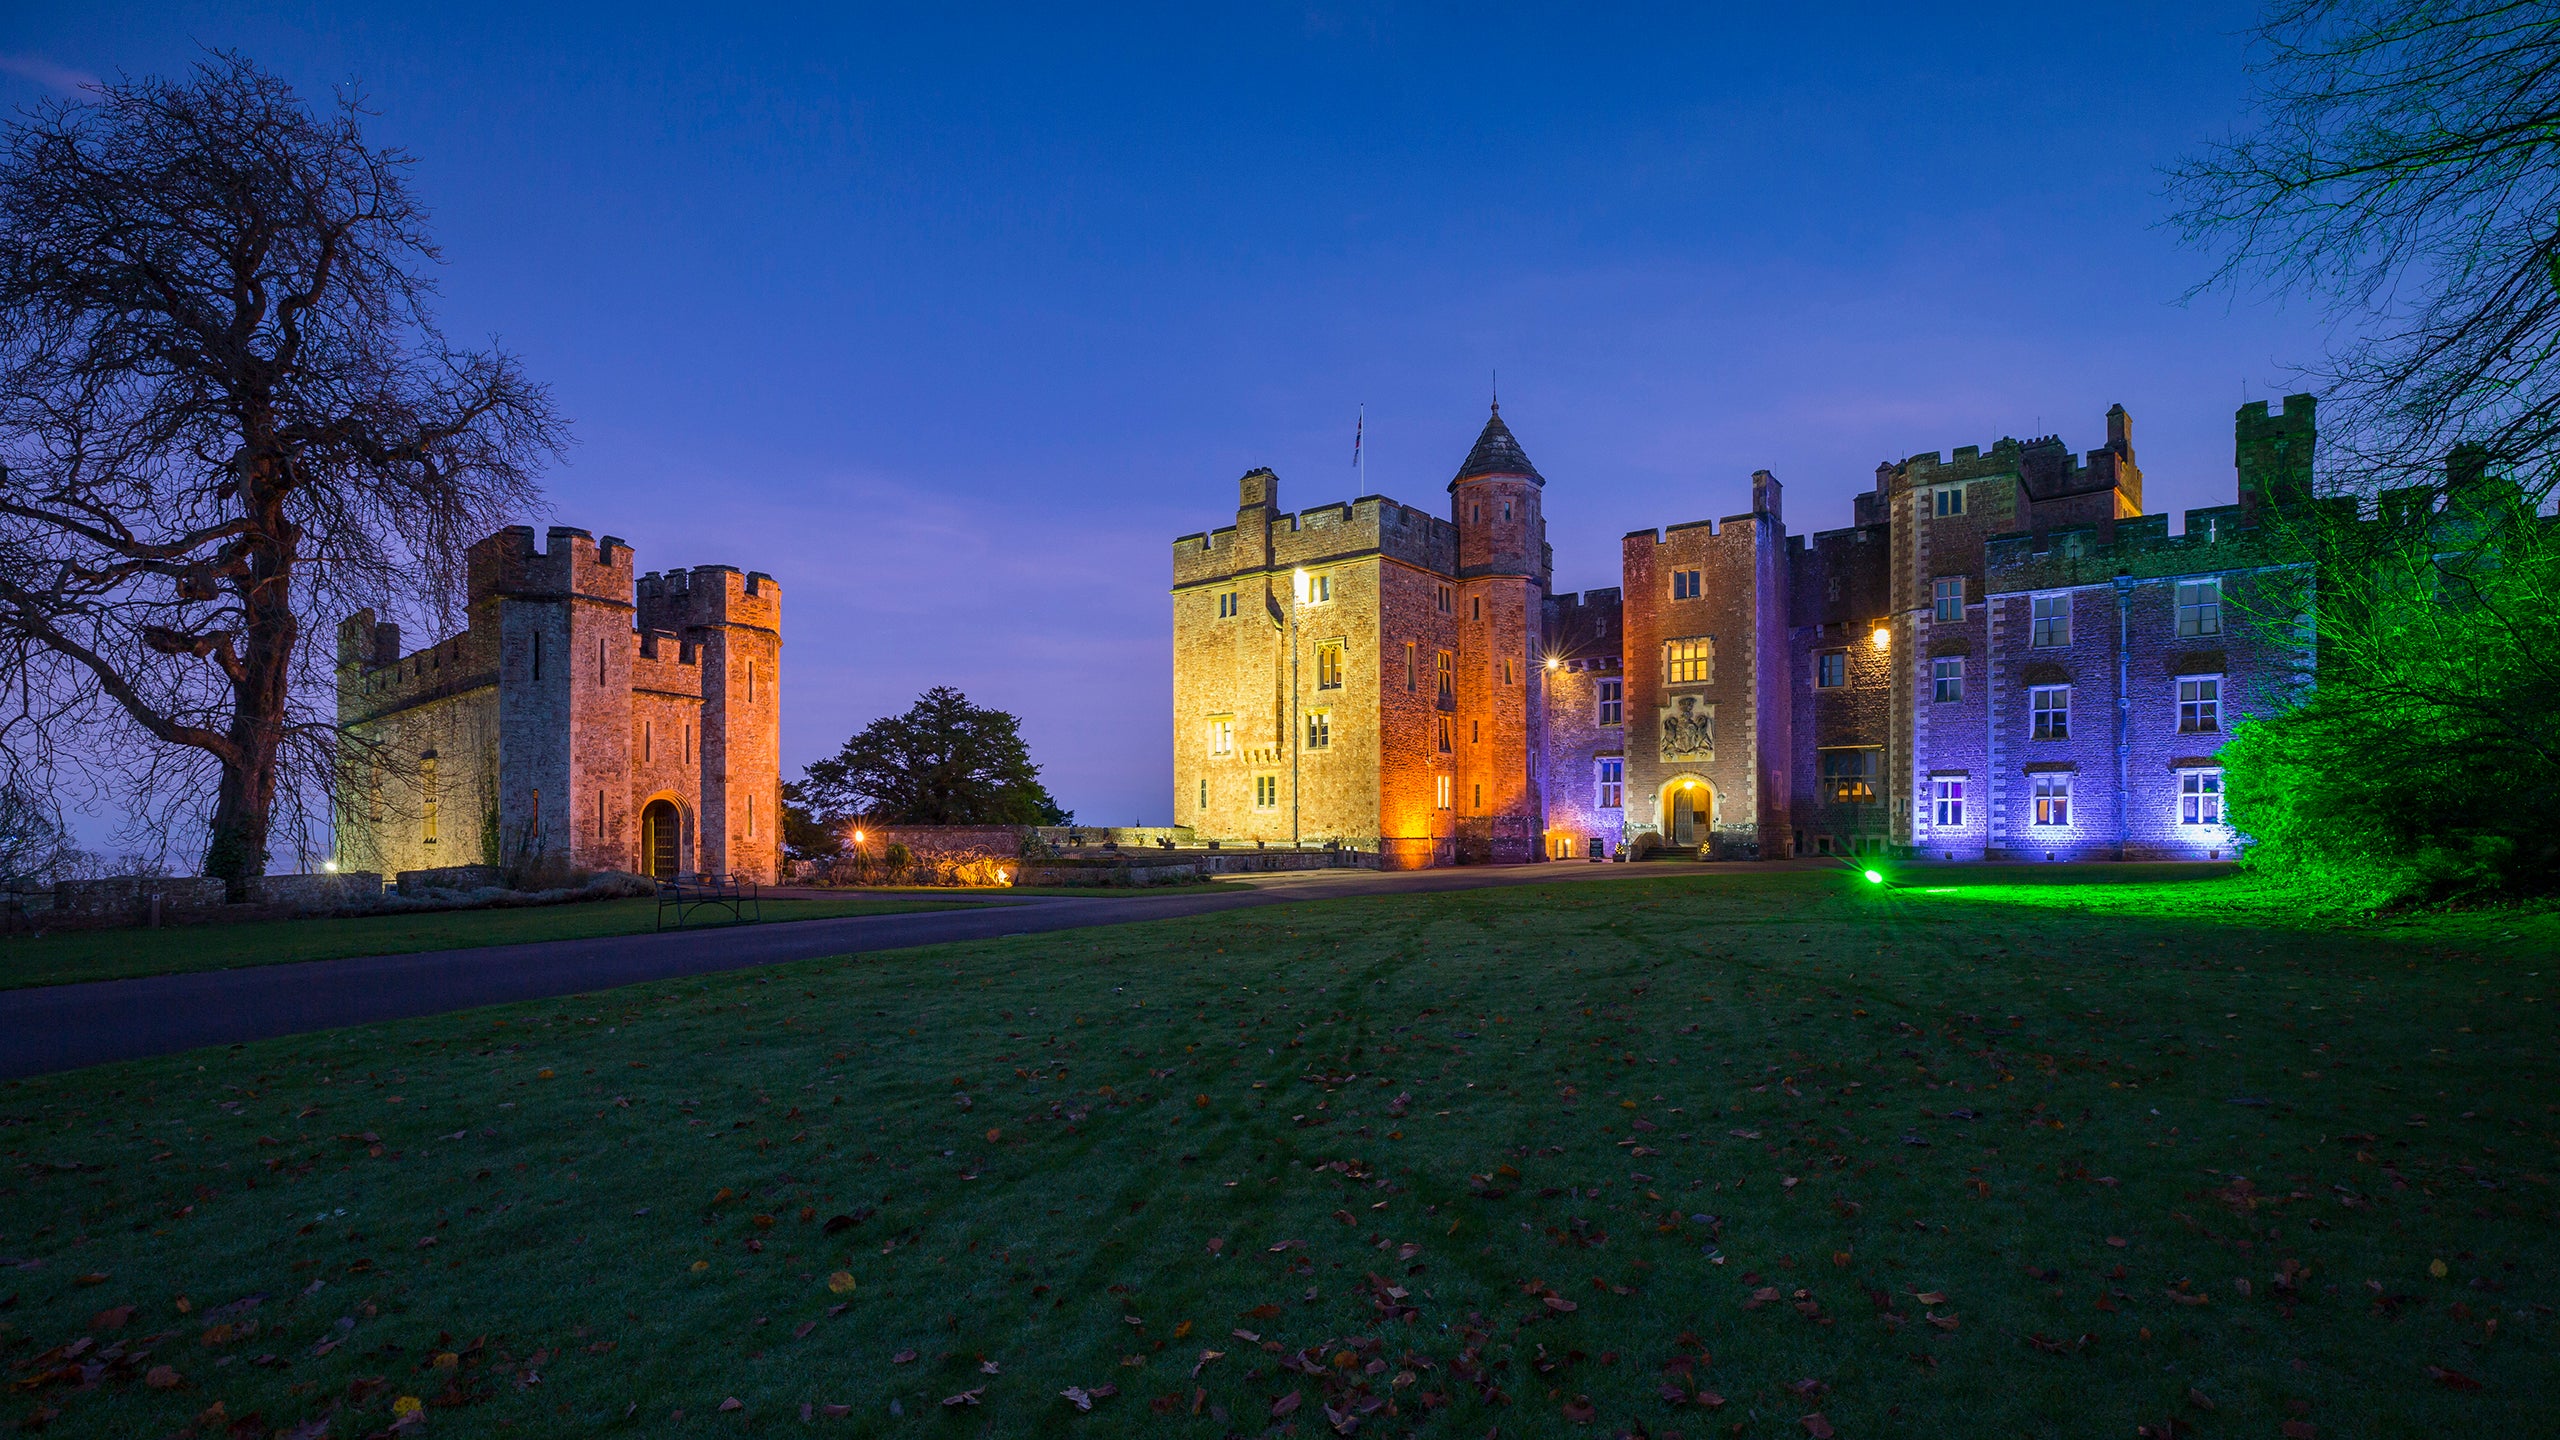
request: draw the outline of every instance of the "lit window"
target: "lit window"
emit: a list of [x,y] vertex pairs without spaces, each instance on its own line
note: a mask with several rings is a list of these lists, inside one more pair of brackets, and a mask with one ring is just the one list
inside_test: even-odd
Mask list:
[[2048,686],[2030,688],[2032,739],[2067,739],[2069,731],[2069,706],[2070,690],[2068,686]]
[[1443,810],[1452,809],[1452,778],[1444,774],[1436,777],[1436,808]]
[[1959,516],[1965,513],[1965,497],[1962,485],[1951,485],[1935,489],[1932,493],[1930,509],[1934,515],[1940,517]]
[[1453,659],[1451,652],[1443,650],[1436,652],[1435,666],[1437,699],[1442,702],[1452,702],[1454,698]]
[[1617,726],[1623,724],[1623,680],[1615,678],[1604,678],[1597,681],[1597,723],[1602,726]]
[[2179,771],[2180,791],[2179,816],[2181,824],[2219,825],[2222,821],[2222,772],[2218,769]]
[[1320,690],[1338,689],[1342,687],[1343,647],[1338,641],[1316,646],[1315,662],[1316,688]]
[[1711,637],[1688,637],[1664,642],[1665,683],[1669,684],[1710,683],[1713,678],[1713,642]]
[[1254,787],[1254,805],[1256,810],[1266,812],[1275,810],[1277,806],[1278,777],[1274,773],[1255,776]]
[[2212,733],[2220,731],[2220,677],[2181,678],[2178,682],[2179,728],[2180,733]]
[[1599,808],[1608,809],[1623,808],[1623,759],[1619,757],[1604,757],[1597,760],[1597,788]]
[[1931,784],[1933,817],[1933,824],[1938,827],[1961,827],[1964,822],[1964,799],[1965,781],[1961,778],[1933,778]]
[[1880,751],[1873,748],[1823,750],[1820,755],[1821,796],[1829,804],[1868,804],[1875,799],[1875,783],[1880,767]]
[[1208,748],[1211,757],[1229,757],[1234,753],[1235,721],[1232,716],[1209,717],[1207,724]]
[[439,842],[440,801],[438,757],[434,751],[423,753],[420,762],[420,772],[423,795],[422,824],[423,843],[434,844]]
[[1938,622],[1959,622],[1963,619],[1965,607],[1965,582],[1962,576],[1936,579],[1934,585],[1934,620]]
[[1672,599],[1677,600],[1697,599],[1701,593],[1701,571],[1694,569],[1672,571]]
[[2066,594],[2031,597],[2031,645],[2038,648],[2062,647],[2071,644],[2071,596]]
[[1932,663],[1933,700],[1940,703],[1961,701],[1964,693],[1964,662],[1961,657],[1935,659]]
[[2181,582],[2176,585],[2176,635],[2181,638],[2219,635],[2222,628],[2221,612],[2222,607],[2220,578]]
[[2066,773],[2040,773],[2032,777],[2033,824],[2060,826],[2069,824],[2070,778]]
[[1846,651],[1827,651],[1817,655],[1816,683],[1819,688],[1840,688],[1846,685]]
[[1409,641],[1404,644],[1405,689],[1408,694],[1416,690],[1417,672],[1417,645]]
[[1306,748],[1311,751],[1328,749],[1330,742],[1330,710],[1310,710],[1305,716],[1306,730]]

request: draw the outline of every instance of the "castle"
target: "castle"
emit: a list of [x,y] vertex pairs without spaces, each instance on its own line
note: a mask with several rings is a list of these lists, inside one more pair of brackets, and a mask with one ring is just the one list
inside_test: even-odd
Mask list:
[[652,874],[734,874],[772,883],[779,858],[779,591],[772,577],[719,565],[635,576],[633,551],[619,539],[555,525],[539,550],[531,527],[516,526],[487,537],[468,550],[466,631],[404,655],[398,628],[363,610],[340,623],[336,677],[342,767],[337,820],[341,867],[385,873],[541,861]]
[[1846,528],[1790,536],[1776,477],[1754,473],[1748,512],[1627,535],[1619,587],[1553,595],[1541,476],[1495,408],[1449,485],[1448,519],[1376,495],[1288,514],[1267,468],[1243,476],[1235,525],[1175,540],[1173,572],[1176,820],[1224,843],[1335,843],[1377,851],[1389,867],[1617,856],[1632,845],[1731,857],[1888,853],[1955,859],[2218,858],[2232,854],[2216,753],[2232,721],[2278,696],[2308,670],[2312,638],[2234,622],[2308,594],[2308,562],[2261,535],[2263,511],[2310,501],[2315,399],[2298,395],[2237,412],[2237,503],[2187,512],[2181,535],[2144,508],[2128,413],[2110,409],[2104,446],[2077,457],[2054,435],[1881,464]]

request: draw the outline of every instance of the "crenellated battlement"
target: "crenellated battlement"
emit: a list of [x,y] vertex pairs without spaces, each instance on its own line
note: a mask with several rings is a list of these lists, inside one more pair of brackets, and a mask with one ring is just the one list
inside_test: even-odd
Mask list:
[[1985,543],[1985,585],[1990,594],[2103,583],[2121,576],[2143,578],[2291,562],[2302,558],[2294,547],[2275,534],[2260,530],[2251,507],[2236,504],[2185,511],[2183,534],[2171,536],[2167,514],[2151,514],[2114,521],[2112,541],[2102,540],[2098,525],[2058,526],[2040,535],[2020,532],[1991,536]]
[[656,571],[638,578],[635,588],[639,628],[680,634],[702,627],[736,625],[767,629],[779,629],[779,593],[773,578],[761,572],[742,572],[730,565],[700,565],[687,570]]
[[[1336,561],[1376,551],[1427,568],[1449,569],[1454,566],[1459,531],[1452,522],[1381,495],[1367,495],[1289,513],[1270,513],[1248,505],[1247,515],[1264,515],[1271,565],[1278,568]],[[1174,587],[1210,582],[1262,568],[1260,555],[1239,525],[1183,535],[1173,541]],[[1245,478],[1252,496],[1276,494],[1276,476],[1258,470]]]
[[542,547],[536,548],[533,527],[520,525],[505,528],[471,546],[467,558],[467,595],[472,606],[499,597],[533,599],[577,597],[628,606],[632,601],[633,551],[620,537],[606,536],[597,541],[585,530],[562,526],[548,527]]

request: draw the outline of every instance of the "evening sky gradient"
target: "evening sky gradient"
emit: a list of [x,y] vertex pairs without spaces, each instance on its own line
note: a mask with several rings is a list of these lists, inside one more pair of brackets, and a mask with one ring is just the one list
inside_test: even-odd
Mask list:
[[1169,541],[1232,520],[1239,473],[1274,466],[1287,509],[1350,498],[1353,414],[1367,405],[1370,489],[1441,513],[1498,369],[1506,418],[1545,477],[1559,589],[1614,585],[1625,531],[1742,512],[1755,467],[1778,474],[1792,531],[1839,527],[1880,460],[2056,431],[2077,451],[2101,445],[2107,405],[2127,405],[2153,511],[2229,502],[2233,407],[2280,394],[2322,341],[2311,312],[2244,297],[2179,298],[2208,265],[2162,224],[2161,167],[2241,121],[2247,5],[1817,6],[1120,6],[1061,9],[469,4],[21,4],[0,12],[0,102],[24,105],[92,74],[174,72],[203,46],[236,47],[313,94],[358,81],[379,113],[370,134],[411,150],[446,253],[442,315],[458,338],[498,337],[553,386],[577,439],[536,521],[625,536],[644,570],[718,561],[773,573],[783,585],[785,774],[939,682],[1019,714],[1053,791],[1087,823],[1169,820]]

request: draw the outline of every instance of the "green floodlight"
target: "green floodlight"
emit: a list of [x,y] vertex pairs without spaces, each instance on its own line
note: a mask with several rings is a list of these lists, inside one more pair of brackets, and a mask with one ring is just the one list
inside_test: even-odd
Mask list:
[[1882,872],[1874,869],[1868,869],[1862,872],[1864,877],[1870,884],[1883,884],[1886,878]]

